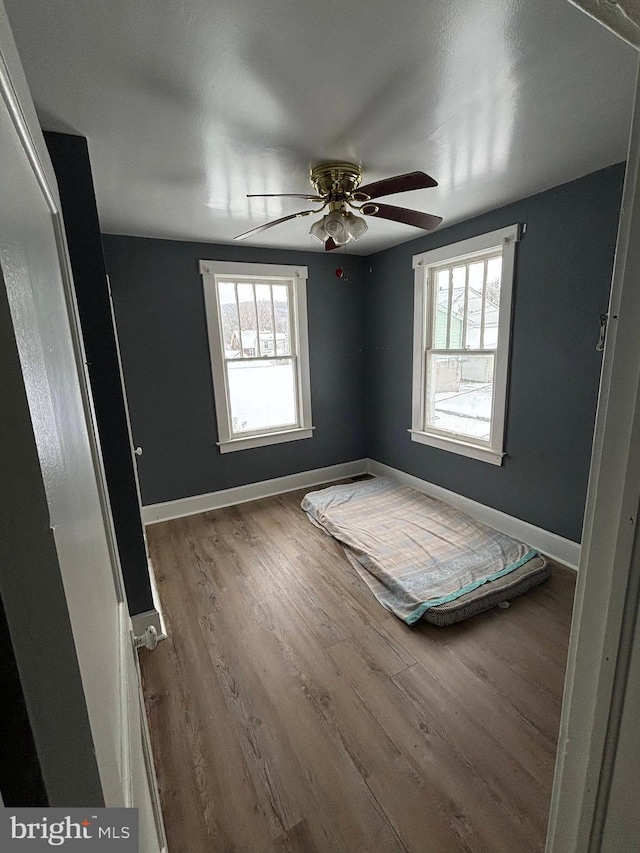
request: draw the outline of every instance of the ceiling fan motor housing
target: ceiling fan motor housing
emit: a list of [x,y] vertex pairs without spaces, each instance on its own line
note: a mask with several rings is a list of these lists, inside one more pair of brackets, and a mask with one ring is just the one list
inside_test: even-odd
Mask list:
[[322,163],[312,169],[310,173],[311,182],[319,194],[325,196],[339,195],[344,197],[349,195],[360,185],[362,178],[361,168],[357,164],[346,162],[335,161],[337,162]]

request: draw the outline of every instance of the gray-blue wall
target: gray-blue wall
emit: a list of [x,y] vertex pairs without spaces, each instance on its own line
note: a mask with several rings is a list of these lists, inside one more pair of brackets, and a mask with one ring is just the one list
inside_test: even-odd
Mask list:
[[[615,166],[367,258],[366,293],[366,336],[368,456],[575,541],[580,541],[602,354],[594,351],[599,331],[599,314],[607,311],[624,172],[623,164]],[[413,301],[412,255],[518,222],[527,224],[527,231],[517,249],[506,439],[506,458],[500,467],[413,442],[407,431],[411,424]]]
[[[349,280],[341,282],[334,274],[337,258],[329,255],[112,236],[102,237],[115,304],[135,441],[145,449],[139,465],[143,501],[147,504],[200,494],[368,456],[576,541],[580,540],[602,354],[595,352],[599,314],[607,310],[624,169],[619,165],[366,258],[343,256]],[[413,308],[413,254],[515,223],[527,223],[527,232],[518,247],[514,298],[512,346],[504,465],[499,467],[410,441]],[[316,429],[313,439],[220,455],[215,444],[217,437],[201,279],[197,267],[200,258],[298,264],[309,266],[309,325],[313,418]]]
[[[275,250],[103,235],[103,242],[116,313],[134,441],[144,449],[138,465],[143,503],[148,504],[183,498],[361,458],[366,455],[364,384],[364,313],[361,258]],[[316,428],[313,438],[221,455],[216,445],[217,433],[202,283],[198,265],[200,259],[307,265],[309,269],[308,308],[313,423]],[[343,261],[348,280],[339,279],[333,274],[339,261]]]

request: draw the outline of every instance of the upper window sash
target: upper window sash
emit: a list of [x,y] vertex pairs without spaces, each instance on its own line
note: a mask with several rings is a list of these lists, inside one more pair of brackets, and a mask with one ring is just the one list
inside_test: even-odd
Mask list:
[[[246,276],[234,276],[214,274],[215,292],[218,315],[220,338],[224,345],[224,326],[220,284],[233,285],[238,326],[237,337],[240,352],[231,359],[224,355],[225,361],[255,360],[262,358],[288,357],[297,355],[298,349],[296,314],[296,305],[295,282],[291,279],[270,278],[269,280]],[[253,354],[245,352],[247,342],[246,335],[248,330],[243,331],[240,314],[240,305],[245,303],[239,297],[238,289],[239,285],[251,285],[253,289],[253,301],[256,325],[253,346]],[[276,301],[273,291],[274,286],[287,288],[287,325],[288,331],[287,352],[278,352],[278,334],[275,310]],[[257,291],[261,285],[270,288],[271,333],[261,333]],[[269,346],[270,340],[273,347]]]
[[[465,259],[456,257],[438,265],[428,265],[425,275],[425,286],[427,290],[427,303],[430,314],[430,322],[427,327],[429,333],[425,337],[425,349],[445,351],[461,351],[478,349],[485,352],[496,351],[498,344],[496,327],[487,324],[488,301],[487,288],[490,281],[490,266],[492,261],[500,260],[502,268],[502,248],[498,247],[485,252],[477,253]],[[483,265],[480,292],[474,289],[470,280],[470,267]],[[480,297],[480,313],[479,322],[472,323],[471,300],[472,293]],[[446,307],[440,304],[439,296],[442,292],[438,280],[447,273],[445,286],[446,298]],[[464,281],[462,285],[454,283],[454,270],[464,269]],[[487,345],[487,329],[496,328],[495,345]],[[468,343],[470,332],[475,328],[478,332],[477,347]],[[462,294],[462,304],[457,306],[459,310],[454,310],[455,298]],[[499,318],[500,298],[496,306],[494,302],[495,313]],[[440,321],[443,314],[446,319],[444,324]]]

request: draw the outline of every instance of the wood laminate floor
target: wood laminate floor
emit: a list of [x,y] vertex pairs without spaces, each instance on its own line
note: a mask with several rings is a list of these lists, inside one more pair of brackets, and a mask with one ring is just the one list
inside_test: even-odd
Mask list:
[[305,490],[152,526],[147,533],[170,638],[142,656],[143,681],[170,853],[532,853],[543,850],[551,789],[575,576],[571,570],[558,566],[548,582],[512,602],[510,609],[495,609],[453,627],[406,626],[381,607],[347,561],[339,545],[309,522],[298,506]]

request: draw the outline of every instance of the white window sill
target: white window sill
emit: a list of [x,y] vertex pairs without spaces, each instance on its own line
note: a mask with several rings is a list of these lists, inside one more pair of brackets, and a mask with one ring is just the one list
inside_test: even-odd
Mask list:
[[249,436],[241,438],[236,438],[221,442],[217,442],[221,454],[252,448],[260,447],[302,439],[311,438],[315,427],[309,427],[307,428],[299,428],[283,431]]
[[438,435],[410,429],[411,439],[416,442],[459,454],[495,465],[501,466],[505,454],[489,448],[483,447],[456,439],[448,438]]

